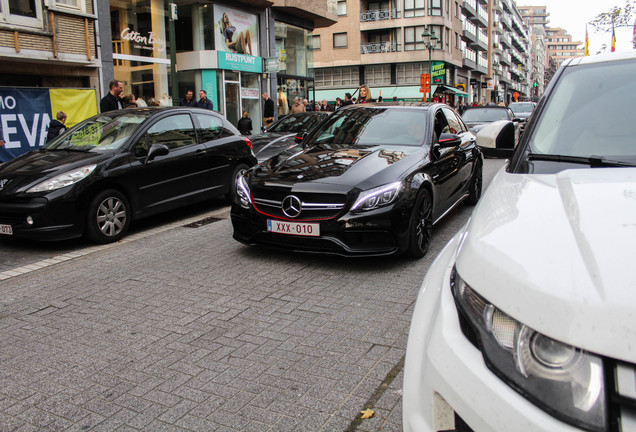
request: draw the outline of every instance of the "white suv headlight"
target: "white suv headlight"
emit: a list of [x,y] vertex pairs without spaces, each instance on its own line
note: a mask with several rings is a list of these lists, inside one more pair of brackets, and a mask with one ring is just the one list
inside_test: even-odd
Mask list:
[[566,422],[589,431],[602,431],[606,429],[607,417],[603,362],[600,357],[546,336],[521,323],[500,310],[466,284],[454,269],[451,279],[451,287],[459,313],[462,330],[469,340],[480,349],[487,365],[492,371],[515,390],[545,411]]
[[52,191],[58,189],[74,184],[82,180],[92,173],[96,169],[96,164],[92,164],[61,174],[40,183],[30,188],[26,191],[27,193],[44,192]]

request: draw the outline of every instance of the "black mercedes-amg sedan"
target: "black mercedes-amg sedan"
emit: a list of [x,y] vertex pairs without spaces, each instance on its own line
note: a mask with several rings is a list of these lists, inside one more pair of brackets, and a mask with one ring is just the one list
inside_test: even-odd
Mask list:
[[249,139],[243,137],[223,116],[209,110],[181,107],[147,108],[112,111],[92,117],[78,124],[41,148],[0,165],[0,235],[43,240],[65,239],[84,235],[93,241],[101,243],[113,242],[124,236],[132,220],[224,194],[231,200],[239,173],[256,164]]
[[375,256],[405,253],[417,258],[426,254],[431,238],[433,225],[464,199],[475,204],[481,195],[483,159],[474,136],[454,110],[445,104],[418,103],[410,105],[386,103],[352,105],[337,111],[303,138],[302,147],[294,152],[284,152],[261,163],[237,178],[237,189],[231,212],[235,239],[247,245],[258,245],[290,251],[311,252],[349,256]]

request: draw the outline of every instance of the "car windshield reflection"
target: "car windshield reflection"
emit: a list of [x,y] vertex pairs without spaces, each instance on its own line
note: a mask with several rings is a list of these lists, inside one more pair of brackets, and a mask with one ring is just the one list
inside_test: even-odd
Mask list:
[[463,120],[468,123],[473,122],[492,122],[500,120],[508,120],[509,118],[507,110],[499,108],[471,108],[466,110],[462,116]]
[[74,127],[68,132],[62,135],[58,138],[43,146],[44,149],[49,150],[92,151],[100,151],[115,150],[121,147],[129,137],[147,117],[147,113],[129,113],[113,117],[107,114],[94,117],[85,121]]
[[423,144],[428,129],[427,118],[424,110],[389,110],[385,108],[372,108],[361,110],[342,110],[331,116],[329,121],[325,124],[308,140],[307,145],[338,145],[340,149],[344,146],[386,145],[396,145],[419,146]]
[[636,73],[636,65],[632,62],[613,61],[602,65],[594,64],[566,69],[567,79],[560,79],[552,94],[543,114],[534,128],[529,144],[531,153],[584,157],[603,158],[616,161],[636,162],[636,146],[633,141],[636,134],[636,124],[634,120],[634,104],[627,95],[636,94],[636,82],[633,78]]
[[311,129],[315,126],[327,116],[327,114],[323,115],[315,114],[314,115],[306,114],[297,116],[291,115],[284,118],[279,121],[270,128],[269,127],[268,132],[275,132],[279,133],[284,132],[298,132],[307,131]]

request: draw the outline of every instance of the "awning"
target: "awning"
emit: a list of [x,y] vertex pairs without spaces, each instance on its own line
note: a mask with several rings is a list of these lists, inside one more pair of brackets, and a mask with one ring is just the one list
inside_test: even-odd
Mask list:
[[438,86],[434,93],[438,93],[453,94],[462,97],[468,97],[468,93],[461,90],[457,88],[445,85],[438,85]]

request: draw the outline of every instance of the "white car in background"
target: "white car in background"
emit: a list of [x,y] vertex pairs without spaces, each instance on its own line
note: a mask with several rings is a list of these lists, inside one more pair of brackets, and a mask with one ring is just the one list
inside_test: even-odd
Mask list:
[[405,432],[456,431],[636,431],[636,102],[636,53],[614,53],[565,61],[541,100],[511,161],[494,178],[465,227],[444,248],[426,275],[415,306],[408,342],[404,377],[403,422]]

